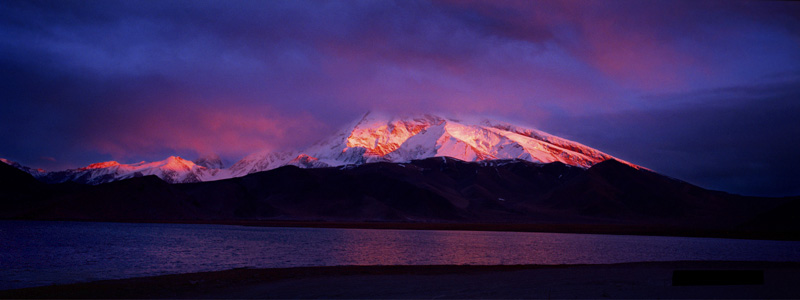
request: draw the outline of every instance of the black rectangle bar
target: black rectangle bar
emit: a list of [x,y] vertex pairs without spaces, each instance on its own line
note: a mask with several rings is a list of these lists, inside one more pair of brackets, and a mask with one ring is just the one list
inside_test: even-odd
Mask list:
[[764,275],[762,270],[676,270],[673,272],[672,283],[673,286],[687,286],[710,285],[764,285]]

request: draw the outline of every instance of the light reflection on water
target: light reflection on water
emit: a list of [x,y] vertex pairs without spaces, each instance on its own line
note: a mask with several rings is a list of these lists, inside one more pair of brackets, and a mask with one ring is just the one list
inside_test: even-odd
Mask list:
[[153,275],[220,270],[245,267],[267,268],[279,267],[349,265],[522,264],[589,264],[646,261],[694,260],[792,261],[800,261],[800,242],[696,238],[500,232],[337,229],[309,228],[271,228],[215,225],[0,221],[0,284],[1,289]]

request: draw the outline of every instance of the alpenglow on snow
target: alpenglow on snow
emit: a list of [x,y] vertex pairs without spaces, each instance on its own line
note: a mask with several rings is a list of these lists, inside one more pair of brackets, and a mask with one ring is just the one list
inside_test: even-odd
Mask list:
[[390,116],[368,112],[364,117],[325,139],[301,151],[270,152],[264,151],[249,155],[227,168],[221,168],[221,163],[209,163],[209,158],[201,158],[193,162],[173,156],[161,161],[147,163],[123,164],[114,161],[98,163],[82,168],[51,172],[31,169],[18,164],[14,165],[48,184],[69,181],[90,184],[97,184],[146,175],[155,175],[170,183],[184,183],[225,179],[273,169],[283,166],[292,165],[303,168],[317,168],[383,162],[399,163],[434,157],[449,157],[469,162],[504,159],[517,159],[540,163],[560,162],[569,165],[585,168],[609,159],[616,159],[632,166],[636,166],[584,145],[548,134],[542,131],[490,120],[471,122],[428,114],[409,116]]

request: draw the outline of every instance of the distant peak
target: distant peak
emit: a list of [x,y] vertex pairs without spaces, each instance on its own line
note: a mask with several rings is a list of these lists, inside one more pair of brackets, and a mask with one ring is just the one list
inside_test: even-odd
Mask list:
[[121,164],[116,161],[106,161],[108,162],[103,162],[91,164],[84,168],[82,169],[98,169],[111,167],[120,165]]
[[166,159],[166,166],[169,168],[190,168],[196,165],[191,161],[186,160],[178,156],[171,156]]
[[198,158],[193,161],[194,164],[208,168],[215,169],[220,169],[225,168],[226,164],[220,157],[218,154],[208,154],[202,156]]

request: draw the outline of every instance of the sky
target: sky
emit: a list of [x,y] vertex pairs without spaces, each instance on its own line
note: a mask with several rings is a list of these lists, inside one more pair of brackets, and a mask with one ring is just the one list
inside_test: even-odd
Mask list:
[[746,1],[429,1],[403,0],[271,1],[26,1],[0,0],[0,156],[32,167],[59,170],[112,159],[124,163],[161,160],[173,154],[192,159],[215,152],[230,162],[257,151],[299,149],[323,138],[370,111],[482,116],[533,127],[586,145],[660,173],[707,188],[745,195],[781,196],[800,194],[800,4],[788,2]]

